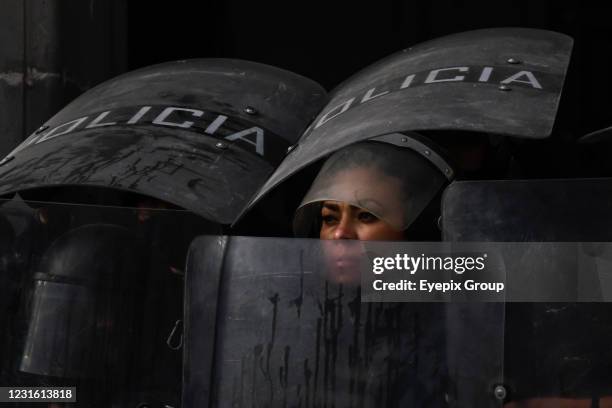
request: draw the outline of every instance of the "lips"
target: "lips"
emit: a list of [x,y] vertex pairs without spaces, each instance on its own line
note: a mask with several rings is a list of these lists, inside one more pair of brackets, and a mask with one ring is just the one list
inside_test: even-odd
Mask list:
[[344,240],[335,240],[333,241],[322,241],[324,253],[326,259],[327,271],[327,279],[335,283],[354,283],[358,284],[360,281],[360,264],[365,253],[362,243],[360,241]]
[[339,257],[335,258],[335,266],[339,268],[357,268],[359,265],[359,258],[352,257],[348,257],[342,256],[344,257]]

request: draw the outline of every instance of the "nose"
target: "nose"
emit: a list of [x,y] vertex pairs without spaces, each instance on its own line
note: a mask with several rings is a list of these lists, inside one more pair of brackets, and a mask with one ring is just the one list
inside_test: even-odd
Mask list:
[[333,233],[332,239],[340,240],[341,239],[357,239],[357,232],[354,224],[351,218],[345,214],[343,214]]

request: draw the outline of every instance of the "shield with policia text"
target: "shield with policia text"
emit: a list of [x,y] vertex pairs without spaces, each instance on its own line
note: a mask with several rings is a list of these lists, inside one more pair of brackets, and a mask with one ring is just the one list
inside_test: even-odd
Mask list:
[[[190,241],[200,234],[223,234],[256,190],[265,181],[326,101],[325,91],[313,81],[281,69],[244,60],[202,59],[172,62],[139,69],[110,80],[86,92],[54,116],[0,162],[0,194],[8,199],[0,203],[0,322],[5,329],[0,336],[0,383],[18,386],[55,386],[76,387],[78,407],[179,407],[182,385],[183,303],[185,260]],[[75,400],[54,400],[69,403]]]
[[168,202],[223,225],[231,224],[240,210],[283,158],[289,146],[293,144],[325,102],[325,91],[313,81],[282,69],[247,61],[218,59],[180,61],[146,67],[114,78],[90,90],[72,102],[44,124],[0,162],[0,194],[52,187],[94,186],[133,192]]
[[455,34],[419,44],[392,55],[367,67],[339,85],[331,94],[331,100],[312,123],[285,159],[251,201],[250,208],[268,193],[301,170],[348,145],[367,140],[376,140],[412,149],[435,166],[449,179],[454,178],[453,159],[438,146],[418,132],[445,132],[459,144],[467,134],[499,135],[527,139],[543,139],[550,135],[553,127],[572,48],[572,39],[562,34],[543,30],[516,28],[496,28]]

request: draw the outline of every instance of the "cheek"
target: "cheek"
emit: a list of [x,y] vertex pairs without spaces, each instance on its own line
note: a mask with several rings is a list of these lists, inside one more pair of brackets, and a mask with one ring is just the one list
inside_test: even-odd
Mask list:
[[359,240],[384,241],[398,241],[404,239],[404,235],[403,231],[398,231],[394,229],[386,223],[382,222],[371,224],[362,224],[359,229],[358,234]]
[[333,228],[329,226],[325,225],[325,223],[322,223],[320,230],[320,233],[319,238],[322,239],[332,239],[333,233]]

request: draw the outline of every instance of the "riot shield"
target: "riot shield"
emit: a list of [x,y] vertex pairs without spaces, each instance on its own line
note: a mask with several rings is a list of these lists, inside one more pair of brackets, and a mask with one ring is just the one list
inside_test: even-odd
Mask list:
[[578,162],[579,169],[581,177],[609,177],[612,175],[609,156],[612,145],[612,127],[607,127],[592,132],[581,137],[576,141],[575,150],[575,155]]
[[[488,309],[478,316],[462,313],[461,308],[450,308],[448,303],[365,302],[360,282],[353,269],[358,257],[348,255],[364,241],[324,241],[320,240],[232,237],[200,237],[192,244],[188,259],[186,292],[185,375],[183,407],[231,406],[268,407],[294,406],[311,407],[337,406],[350,407],[500,407],[507,393],[502,384],[504,307]],[[344,248],[342,266],[333,263],[339,247]]]
[[112,79],[84,93],[49,120],[0,162],[0,195],[59,186],[87,186],[112,188],[153,197],[186,209],[221,224],[230,224],[251,196],[270,174],[325,102],[325,91],[313,81],[282,69],[247,61],[218,59],[199,59],[160,64],[133,71]]
[[[536,279],[523,281],[523,285],[541,300],[536,302],[495,305],[505,309],[504,338],[504,382],[509,390],[508,401],[516,406],[539,404],[543,406],[606,406],[612,394],[612,356],[609,345],[612,338],[612,326],[609,321],[610,309],[609,300],[604,293],[596,303],[577,303],[585,286],[609,284],[610,258],[610,243],[612,237],[607,221],[610,217],[608,204],[612,198],[610,179],[575,179],[571,180],[533,180],[458,182],[448,188],[443,199],[443,225],[444,239],[452,241],[510,241],[531,242],[532,251],[547,245],[544,241],[561,242],[558,247],[581,247],[583,252],[578,264],[570,252],[544,252],[530,264],[529,271],[536,278],[551,264],[557,265],[550,272],[569,277],[568,293],[577,301],[546,302],[544,298],[550,291],[550,281]],[[465,315],[478,316],[492,306],[473,305],[464,311]],[[587,282],[593,275],[598,282]]]
[[[7,401],[2,393],[2,402],[17,407],[26,402],[46,403],[50,406],[107,407],[179,407],[181,399],[182,367],[183,294],[185,259],[189,243],[197,234],[218,232],[220,227],[186,211],[56,204],[47,202],[26,202],[18,198],[0,202],[0,324],[3,329],[0,338],[0,384],[18,389],[35,386],[39,393],[23,394]],[[70,391],[40,394],[41,387],[60,387]]]
[[572,40],[567,36],[549,31],[513,28],[498,28],[460,33],[419,44],[390,56],[362,70],[337,87],[332,94],[330,100],[285,159],[251,201],[251,206],[274,188],[302,169],[322,158],[351,144],[366,140],[379,140],[410,148],[434,164],[450,179],[453,175],[453,169],[446,166],[439,152],[412,132],[435,131],[454,131],[459,139],[467,132],[474,133],[503,135],[530,139],[543,139],[550,135],[555,118],[572,47]]

